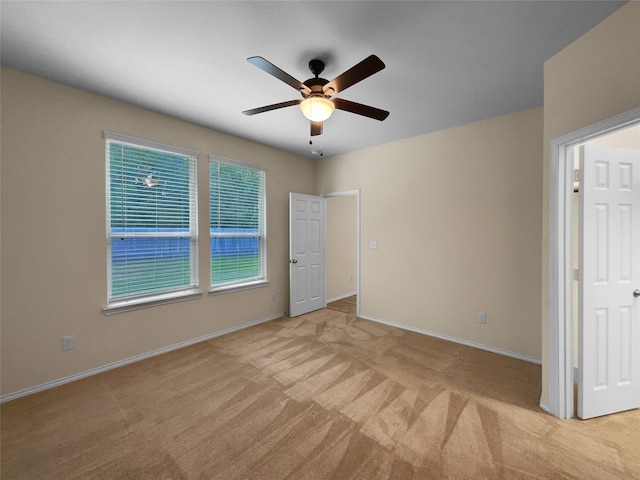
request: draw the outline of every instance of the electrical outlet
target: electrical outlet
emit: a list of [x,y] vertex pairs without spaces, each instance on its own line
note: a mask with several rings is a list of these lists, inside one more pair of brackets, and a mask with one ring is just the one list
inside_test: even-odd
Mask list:
[[486,324],[486,313],[484,312],[478,312],[477,315],[477,323],[482,324]]
[[64,336],[63,339],[63,351],[71,350],[75,348],[75,336]]
[[373,240],[369,243],[370,249],[377,249],[377,241]]

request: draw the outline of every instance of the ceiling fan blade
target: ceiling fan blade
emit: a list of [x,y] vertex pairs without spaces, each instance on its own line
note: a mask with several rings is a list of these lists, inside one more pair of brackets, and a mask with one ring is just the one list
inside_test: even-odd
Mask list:
[[325,94],[331,96],[336,94],[359,82],[385,68],[385,64],[375,55],[371,55],[340,75],[324,85],[323,90]]
[[248,62],[289,85],[300,92],[311,93],[311,89],[281,69],[262,57],[258,56],[254,56],[247,59]]
[[291,106],[300,104],[302,100],[291,100],[289,101],[283,102],[252,109],[243,111],[242,113],[249,116],[269,111],[277,109]]
[[311,136],[315,136],[320,135],[323,133],[323,122],[317,122],[311,121]]
[[337,109],[346,111],[371,118],[381,121],[385,120],[388,116],[389,112],[384,110],[350,101],[339,98],[332,98],[331,100]]

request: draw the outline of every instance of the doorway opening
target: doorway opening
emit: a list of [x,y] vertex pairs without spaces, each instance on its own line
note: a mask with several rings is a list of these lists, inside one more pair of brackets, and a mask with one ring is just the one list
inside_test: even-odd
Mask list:
[[358,315],[360,311],[360,190],[355,190],[328,193],[323,195],[326,199],[325,243],[326,249],[325,260],[326,270],[325,279],[326,305],[343,312]]
[[330,302],[328,302],[326,308],[332,310],[351,315],[357,315],[357,294]]
[[549,185],[549,402],[548,409],[551,414],[559,418],[572,418],[574,414],[574,234],[573,220],[574,216],[574,147],[640,123],[640,107],[555,139],[550,144]]

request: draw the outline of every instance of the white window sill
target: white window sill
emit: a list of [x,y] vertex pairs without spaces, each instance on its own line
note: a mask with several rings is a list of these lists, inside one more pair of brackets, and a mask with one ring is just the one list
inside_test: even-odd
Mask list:
[[190,300],[199,298],[203,295],[198,289],[170,293],[135,299],[118,301],[113,302],[108,306],[103,308],[104,315],[111,315],[160,305]]
[[232,292],[239,291],[268,286],[271,283],[267,280],[258,280],[254,281],[240,284],[227,285],[227,286],[214,287],[209,290],[209,295],[218,295]]

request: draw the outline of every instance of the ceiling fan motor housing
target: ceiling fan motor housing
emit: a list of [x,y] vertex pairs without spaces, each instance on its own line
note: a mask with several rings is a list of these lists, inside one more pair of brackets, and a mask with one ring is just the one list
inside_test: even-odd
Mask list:
[[329,81],[323,78],[315,77],[317,78],[312,78],[305,81],[303,84],[310,88],[311,92],[309,93],[302,91],[301,93],[304,98],[307,98],[317,96],[327,97],[330,95],[326,95],[323,89],[324,85],[326,85]]
[[320,96],[328,98],[330,95],[325,94],[323,88],[329,81],[323,78],[319,78],[319,76],[325,68],[325,65],[323,61],[318,59],[312,59],[309,63],[309,68],[316,78],[311,78],[302,83],[311,89],[311,93],[305,92],[301,92],[304,98],[315,97]]

